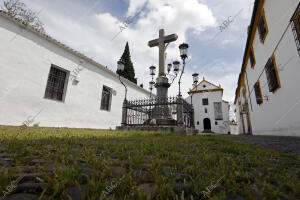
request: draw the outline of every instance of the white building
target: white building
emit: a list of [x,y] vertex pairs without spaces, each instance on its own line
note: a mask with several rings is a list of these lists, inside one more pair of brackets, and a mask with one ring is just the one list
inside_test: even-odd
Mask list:
[[[37,125],[44,127],[96,128],[101,129],[115,128],[121,124],[122,106],[125,90],[123,86],[120,82],[117,75],[112,71],[50,37],[42,34],[16,20],[7,17],[5,13],[0,12],[0,85],[0,124],[19,126],[25,122],[28,126]],[[149,96],[149,92],[141,88],[127,80],[123,79],[124,83],[128,86],[128,99],[133,98],[143,98]]]
[[203,78],[201,82],[188,92],[190,96],[186,100],[188,102],[193,104],[195,115],[195,127],[198,131],[203,132],[210,132],[227,134],[230,133],[229,109],[230,107],[229,102],[222,100],[223,94],[223,88],[207,81]]
[[242,67],[236,91],[235,106],[236,104],[236,116],[240,134],[269,135],[300,136],[300,88],[299,84],[300,64],[300,15],[299,0],[255,0],[251,23],[248,30],[248,37],[244,55]]

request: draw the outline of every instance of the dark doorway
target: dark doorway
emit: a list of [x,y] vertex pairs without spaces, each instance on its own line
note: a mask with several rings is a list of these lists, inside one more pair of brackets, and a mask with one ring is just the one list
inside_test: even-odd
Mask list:
[[204,131],[207,132],[211,132],[211,122],[209,118],[205,118],[203,121],[204,127]]

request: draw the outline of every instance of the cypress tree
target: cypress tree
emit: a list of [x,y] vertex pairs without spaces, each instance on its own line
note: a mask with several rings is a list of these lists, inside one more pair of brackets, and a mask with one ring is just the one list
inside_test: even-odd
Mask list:
[[120,60],[124,62],[125,68],[124,66],[124,71],[120,72],[117,71],[118,75],[119,73],[120,75],[136,84],[137,83],[137,79],[135,77],[135,73],[133,64],[131,60],[131,57],[128,42],[127,42],[122,56]]

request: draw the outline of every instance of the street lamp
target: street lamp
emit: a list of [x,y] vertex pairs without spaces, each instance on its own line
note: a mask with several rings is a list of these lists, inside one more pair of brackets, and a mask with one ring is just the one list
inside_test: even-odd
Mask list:
[[127,101],[127,87],[123,82],[120,77],[120,73],[124,71],[125,66],[123,61],[119,60],[117,63],[117,72],[119,75],[119,79],[121,83],[125,88],[125,101]]
[[149,82],[150,95],[150,99],[152,95],[152,89],[153,91],[155,82],[153,80]]
[[156,67],[155,66],[151,66],[149,67],[150,71],[150,75],[152,76],[152,79],[154,75],[155,76]]
[[168,74],[169,74],[172,68],[172,64],[170,62],[167,67]]
[[180,62],[178,61],[174,61],[173,64],[174,68],[174,72],[176,73],[180,72],[179,71]]
[[[180,89],[181,83],[181,79],[184,72],[185,66],[186,65],[185,61],[188,56],[187,57],[188,49],[189,45],[185,43],[184,43],[180,45],[179,46],[180,54],[181,58],[183,61],[183,69],[182,69],[178,84],[179,84],[179,92],[178,96],[181,97],[181,87]],[[179,69],[179,64],[178,67]]]
[[[173,62],[173,65],[172,64],[172,63],[169,63],[167,66],[167,73],[166,75],[170,78],[171,82],[170,85],[172,85],[174,81],[177,77],[179,68],[179,64],[181,64],[177,61]],[[173,72],[174,73],[171,73],[172,69],[173,66]]]
[[198,84],[199,76],[199,74],[197,73],[195,73],[191,76],[193,76],[193,82],[196,86]]
[[[196,88],[196,92],[197,90],[198,78],[199,74],[198,73],[194,73],[193,75],[192,73],[193,79],[193,84]],[[191,93],[191,104],[193,107],[193,101],[192,103],[193,94],[195,94],[191,91],[190,95]]]
[[156,70],[156,67],[155,66],[150,66],[149,68],[150,70],[150,74],[152,78],[152,79],[149,83],[150,95],[150,99],[152,95],[152,90],[154,89],[155,81],[154,83],[154,78]]
[[189,45],[185,43],[181,44],[179,47],[180,51],[180,55],[183,61],[184,60],[189,56],[187,56],[188,50]]

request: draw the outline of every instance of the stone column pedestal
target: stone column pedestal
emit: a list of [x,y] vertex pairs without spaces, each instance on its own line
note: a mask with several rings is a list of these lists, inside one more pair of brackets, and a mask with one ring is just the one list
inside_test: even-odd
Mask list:
[[170,86],[170,84],[168,82],[168,78],[164,76],[161,76],[157,78],[156,81],[155,87],[157,88],[157,98],[162,99],[163,99],[168,97],[168,89]]

